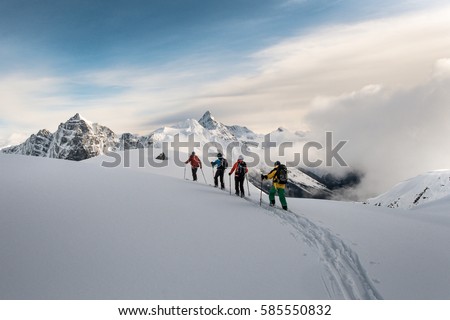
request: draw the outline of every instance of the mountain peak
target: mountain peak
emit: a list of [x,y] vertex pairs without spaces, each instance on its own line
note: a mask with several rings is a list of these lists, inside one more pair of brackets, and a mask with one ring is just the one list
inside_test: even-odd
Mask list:
[[41,131],[40,129],[36,135],[39,136],[41,136],[48,137],[52,135],[52,133],[51,133],[46,129],[41,129]]
[[82,118],[79,113],[76,113],[74,116],[69,119],[70,120],[81,120]]
[[204,113],[203,117],[209,117],[213,119],[214,119],[214,118],[209,110],[208,110]]
[[210,120],[215,120],[210,111],[209,110],[205,112],[201,118],[200,121],[203,120],[207,120],[212,119]]
[[75,115],[70,118],[67,122],[74,122],[83,121],[90,125],[93,123],[82,116],[78,113],[75,114]]
[[227,140],[236,140],[236,137],[232,134],[234,133],[230,132],[229,128],[220,122],[216,121],[214,117],[212,115],[210,111],[206,111],[204,115],[202,117],[198,122],[201,126],[213,133],[219,135],[222,139]]
[[214,129],[218,127],[218,122],[215,120],[210,111],[206,111],[199,121],[198,122],[204,127],[209,130]]

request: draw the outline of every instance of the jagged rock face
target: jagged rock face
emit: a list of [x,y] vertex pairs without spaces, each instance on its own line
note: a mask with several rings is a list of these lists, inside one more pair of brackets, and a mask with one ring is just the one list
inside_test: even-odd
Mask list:
[[116,149],[118,144],[115,133],[107,127],[96,124],[92,124],[85,120],[78,113],[73,117],[66,122],[60,124],[57,131],[53,134],[46,130],[40,130],[36,135],[32,135],[22,144],[1,150],[2,152],[62,159],[78,161],[97,156],[103,153],[108,149]]
[[53,135],[47,130],[44,129],[39,131],[36,135],[32,135],[28,140],[25,145],[29,145],[30,155],[37,156],[46,156],[47,153],[53,140]]
[[53,135],[47,130],[43,129],[36,134],[31,135],[25,142],[19,145],[3,149],[2,150],[3,153],[19,154],[37,156],[46,157],[51,143],[53,139]]
[[91,124],[76,114],[74,117],[70,118],[67,122],[60,124],[57,131],[54,134],[54,139],[49,151],[49,157],[54,158],[78,161],[97,156],[103,153],[109,148],[115,148],[116,144],[115,139],[115,134],[109,128],[96,124]]
[[209,130],[212,130],[217,129],[217,128],[219,124],[212,116],[210,112],[211,111],[206,111],[199,121],[200,124],[205,128]]
[[136,149],[140,149],[150,147],[152,146],[152,141],[150,141],[149,137],[145,137],[139,136],[129,133],[125,133],[121,135],[120,140],[120,149],[123,150]]

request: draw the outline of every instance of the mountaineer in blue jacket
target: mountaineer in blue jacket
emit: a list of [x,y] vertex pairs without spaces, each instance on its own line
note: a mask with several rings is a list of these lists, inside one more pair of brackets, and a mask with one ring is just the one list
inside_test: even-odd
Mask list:
[[220,151],[217,155],[218,160],[217,158],[215,161],[211,162],[212,168],[216,167],[217,168],[216,172],[214,176],[214,181],[215,187],[218,187],[218,181],[220,177],[221,189],[225,188],[223,177],[224,177],[224,173],[228,166],[228,164],[227,160],[221,155]]

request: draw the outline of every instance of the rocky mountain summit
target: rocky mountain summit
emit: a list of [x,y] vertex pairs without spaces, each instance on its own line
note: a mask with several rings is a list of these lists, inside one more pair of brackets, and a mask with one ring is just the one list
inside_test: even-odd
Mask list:
[[1,152],[6,153],[46,157],[78,161],[83,160],[103,154],[107,149],[116,149],[118,144],[117,138],[114,132],[110,129],[96,123],[92,123],[82,117],[77,113],[66,122],[60,124],[56,132],[52,133],[45,129],[40,130],[37,134],[33,134],[22,144],[2,149]]

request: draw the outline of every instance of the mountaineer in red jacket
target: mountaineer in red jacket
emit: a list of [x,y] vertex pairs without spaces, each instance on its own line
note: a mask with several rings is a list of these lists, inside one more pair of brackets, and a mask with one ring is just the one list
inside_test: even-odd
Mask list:
[[193,151],[189,158],[185,163],[190,163],[191,165],[193,180],[193,181],[197,181],[197,172],[198,168],[202,169],[202,165],[201,161],[195,153],[194,151]]
[[229,174],[230,176],[234,171],[235,173],[235,187],[236,195],[239,196],[244,197],[245,195],[244,187],[245,175],[246,175],[248,171],[247,164],[243,161],[244,159],[242,155],[238,156],[238,160],[233,166]]

